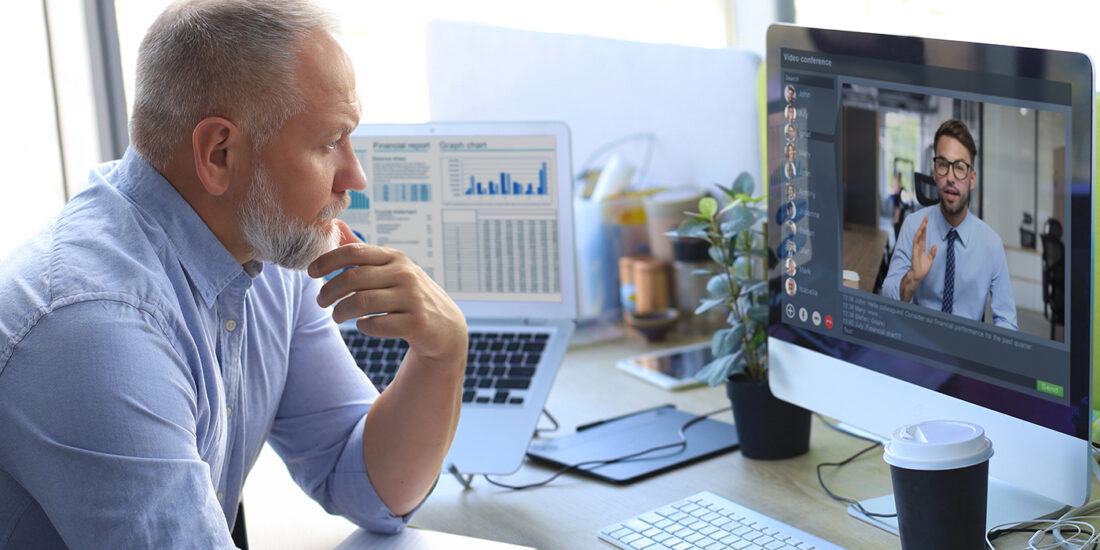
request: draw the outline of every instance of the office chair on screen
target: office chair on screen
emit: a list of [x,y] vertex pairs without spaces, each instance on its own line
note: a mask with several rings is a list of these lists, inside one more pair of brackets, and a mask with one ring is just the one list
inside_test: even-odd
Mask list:
[[940,199],[935,181],[931,176],[918,172],[914,171],[913,175],[914,191],[918,202],[923,206],[931,206],[939,203]]
[[1040,237],[1042,245],[1042,284],[1043,292],[1044,316],[1051,324],[1051,339],[1055,338],[1056,326],[1064,324],[1064,264],[1065,246],[1062,240],[1063,229],[1061,223],[1053,218],[1049,218],[1044,225],[1044,230]]

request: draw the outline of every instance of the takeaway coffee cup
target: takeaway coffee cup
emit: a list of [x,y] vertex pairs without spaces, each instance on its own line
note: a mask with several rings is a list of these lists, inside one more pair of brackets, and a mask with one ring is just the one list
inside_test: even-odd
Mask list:
[[971,550],[985,548],[984,538],[986,517],[989,460],[993,453],[992,445],[981,427],[969,422],[938,420],[903,426],[894,431],[885,449],[884,458],[891,467],[891,475],[902,549]]

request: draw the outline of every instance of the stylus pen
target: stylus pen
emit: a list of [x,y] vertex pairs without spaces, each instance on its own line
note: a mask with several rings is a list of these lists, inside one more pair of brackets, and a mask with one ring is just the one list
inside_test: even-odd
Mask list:
[[576,427],[575,431],[578,432],[586,430],[606,423],[616,421],[657,410],[667,408],[675,408],[674,404],[665,404],[662,405],[610,418],[600,420],[585,424],[580,425]]

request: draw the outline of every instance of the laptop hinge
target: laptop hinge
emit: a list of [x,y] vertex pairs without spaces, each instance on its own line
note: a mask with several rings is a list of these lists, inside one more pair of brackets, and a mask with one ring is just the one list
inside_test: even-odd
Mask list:
[[524,323],[528,325],[547,325],[549,321],[544,318],[539,318],[537,319],[524,319]]

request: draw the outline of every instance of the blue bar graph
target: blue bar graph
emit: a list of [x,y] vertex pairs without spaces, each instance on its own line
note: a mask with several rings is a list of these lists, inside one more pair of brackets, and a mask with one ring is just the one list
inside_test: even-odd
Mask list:
[[472,174],[469,178],[469,185],[463,194],[468,196],[481,195],[497,196],[516,195],[543,196],[548,195],[547,176],[547,162],[542,162],[537,174],[537,188],[535,182],[526,182],[516,181],[512,172],[502,171],[498,174],[496,180],[482,181]]
[[351,200],[349,209],[358,209],[365,210],[370,208],[370,199],[364,193],[357,191],[349,190],[349,195]]
[[394,183],[386,183],[382,184],[374,184],[374,197],[377,202],[431,202],[431,184],[410,183],[408,184]]

